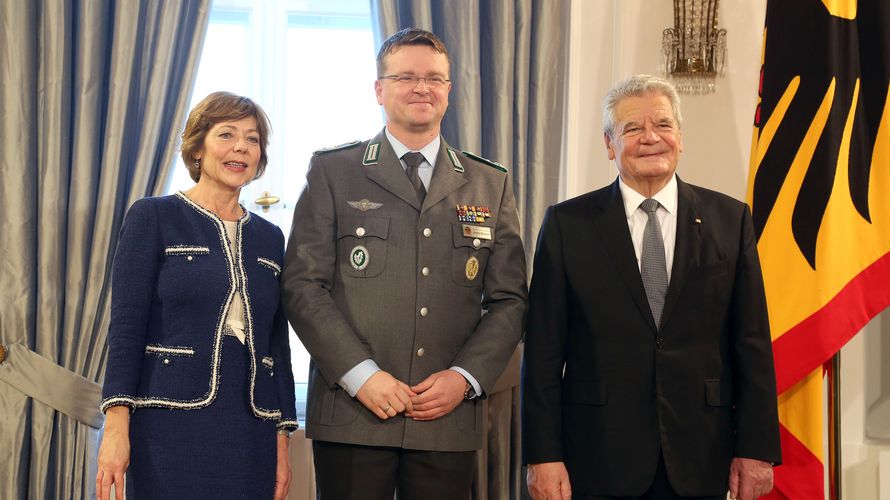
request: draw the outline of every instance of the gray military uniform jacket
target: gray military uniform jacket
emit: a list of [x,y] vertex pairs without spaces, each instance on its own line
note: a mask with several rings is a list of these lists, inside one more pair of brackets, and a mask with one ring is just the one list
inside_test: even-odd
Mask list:
[[[307,436],[316,440],[423,450],[464,451],[481,448],[482,404],[480,398],[462,401],[451,413],[433,421],[415,421],[400,415],[383,422],[337,384],[346,372],[366,359],[373,359],[379,367],[409,385],[415,385],[433,373],[458,365],[474,376],[484,392],[495,383],[521,337],[527,298],[525,259],[510,175],[504,170],[456,151],[442,141],[426,198],[422,205],[383,131],[370,141],[316,154],[311,160],[306,186],[296,206],[282,279],[284,307],[295,331],[311,355],[307,416]],[[463,208],[476,213],[459,215]]]

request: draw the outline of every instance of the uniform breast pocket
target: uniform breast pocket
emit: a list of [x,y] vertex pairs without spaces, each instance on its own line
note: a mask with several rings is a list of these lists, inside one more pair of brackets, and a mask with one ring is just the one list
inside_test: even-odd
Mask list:
[[380,275],[384,270],[386,265],[387,241],[389,234],[390,219],[381,217],[368,217],[342,216],[338,218],[337,233],[338,259],[341,274],[345,277],[368,278]]
[[487,226],[453,223],[453,235],[454,247],[452,259],[452,277],[456,284],[468,287],[481,287],[488,259],[493,248],[494,240],[493,228]]

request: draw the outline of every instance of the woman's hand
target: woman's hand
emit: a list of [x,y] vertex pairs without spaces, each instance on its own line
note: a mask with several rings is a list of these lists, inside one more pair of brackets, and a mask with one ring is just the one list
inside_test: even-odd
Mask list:
[[289,437],[285,435],[277,434],[277,456],[276,479],[274,497],[275,500],[286,500],[292,475],[290,464],[289,449]]
[[125,406],[113,406],[106,411],[105,429],[98,456],[98,470],[96,478],[96,494],[98,500],[110,500],[111,485],[115,484],[115,500],[123,500],[124,496],[125,472],[128,466],[130,458],[129,423],[130,409]]

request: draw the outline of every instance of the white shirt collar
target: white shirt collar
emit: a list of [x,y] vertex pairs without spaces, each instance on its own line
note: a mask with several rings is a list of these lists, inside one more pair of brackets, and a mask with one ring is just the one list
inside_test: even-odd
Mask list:
[[[421,153],[428,164],[434,169],[441,141],[441,136],[437,135],[432,141],[417,151]],[[411,152],[412,150],[399,141],[396,137],[391,134],[389,130],[385,128],[385,134],[391,145],[396,155],[399,160],[406,153]]]
[[[676,214],[678,199],[678,192],[676,174],[673,174],[669,182],[658,192],[651,197],[659,202],[666,211],[671,214]],[[642,202],[647,198],[630,187],[619,177],[619,187],[624,204],[627,219],[637,210]]]

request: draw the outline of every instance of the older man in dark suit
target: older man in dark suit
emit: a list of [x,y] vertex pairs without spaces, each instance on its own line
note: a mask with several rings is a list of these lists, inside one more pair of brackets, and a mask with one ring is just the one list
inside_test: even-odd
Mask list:
[[438,37],[417,28],[399,31],[384,43],[378,55],[377,99],[386,112],[386,128],[373,139],[317,152],[311,163],[306,186],[296,207],[282,282],[285,308],[295,330],[312,357],[308,395],[307,434],[313,441],[318,490],[322,498],[392,500],[395,489],[401,499],[467,499],[473,477],[474,451],[482,446],[482,399],[498,378],[520,339],[527,298],[525,263],[511,178],[502,166],[449,146],[439,134],[451,87],[448,54]]
[[670,82],[640,74],[617,84],[604,99],[604,138],[609,158],[615,161],[620,177],[611,185],[549,208],[539,237],[533,275],[523,371],[523,443],[530,491],[535,498],[618,499],[725,498],[726,492],[746,500],[768,493],[772,487],[772,465],[780,461],[775,379],[763,286],[751,217],[746,205],[719,193],[684,183],[675,174],[682,148],[679,99]]

